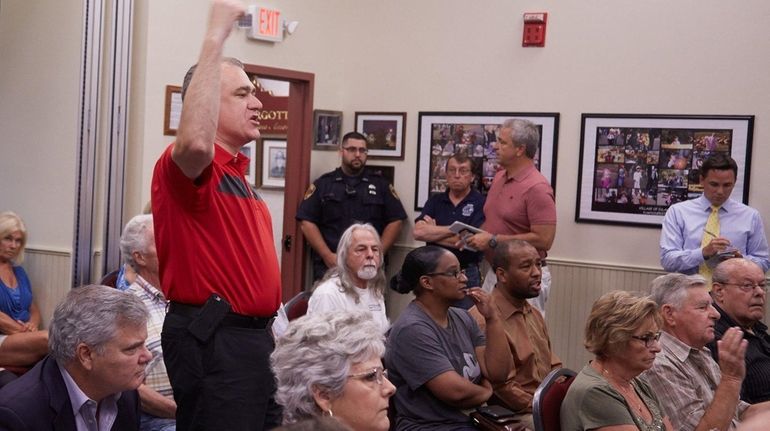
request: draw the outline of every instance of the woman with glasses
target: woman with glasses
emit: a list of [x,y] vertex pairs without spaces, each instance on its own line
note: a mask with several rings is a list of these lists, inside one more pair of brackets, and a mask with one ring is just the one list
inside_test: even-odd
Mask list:
[[586,325],[584,346],[596,356],[576,377],[571,385],[561,406],[561,427],[562,431],[597,430],[629,431],[673,430],[669,420],[665,417],[657,397],[646,383],[638,378],[639,374],[651,367],[660,348],[659,316],[655,302],[645,297],[640,297],[624,291],[612,291],[602,296],[594,303]]
[[[511,367],[511,356],[500,318],[490,296],[478,287],[466,288],[467,279],[455,255],[445,249],[435,246],[424,246],[411,251],[406,257],[399,275],[390,284],[400,293],[414,292],[416,299],[409,304],[389,332],[385,361],[390,377],[397,388],[395,398],[396,430],[411,429],[469,430],[475,429],[463,411],[476,408],[484,403],[492,394],[492,384],[504,382]],[[482,332],[467,311],[449,306],[468,295],[472,298],[486,322],[486,334]]]
[[384,352],[384,337],[381,330],[368,313],[356,311],[338,311],[304,316],[291,322],[285,334],[277,340],[275,349],[271,356],[271,365],[277,381],[276,401],[283,407],[284,424],[290,424],[317,416],[330,416],[355,431],[385,431],[389,429],[388,406],[395,389],[386,376],[382,364],[381,358]]

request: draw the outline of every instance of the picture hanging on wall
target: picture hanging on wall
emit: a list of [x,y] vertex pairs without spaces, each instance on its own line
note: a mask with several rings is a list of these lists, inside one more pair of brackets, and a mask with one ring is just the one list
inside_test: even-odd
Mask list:
[[451,155],[458,153],[464,153],[474,161],[474,178],[472,187],[486,195],[495,174],[500,168],[497,162],[497,156],[492,144],[496,141],[500,126],[507,119],[516,118],[530,120],[538,126],[541,138],[539,150],[535,158],[536,166],[555,190],[556,174],[556,160],[559,117],[559,113],[508,113],[502,112],[484,113],[428,112],[420,112],[418,128],[418,150],[417,169],[418,179],[415,192],[415,210],[419,211],[430,196],[446,191],[446,162]]
[[404,140],[406,117],[406,113],[390,113],[356,112],[355,117],[356,131],[366,136],[368,153],[369,159],[396,159],[403,160],[404,156]]
[[367,163],[366,165],[366,169],[371,172],[378,174],[382,176],[388,180],[389,184],[394,184],[395,174],[395,168],[392,166],[379,165],[375,165]]
[[286,171],[287,141],[283,139],[276,139],[264,138],[262,141],[262,154],[261,158],[262,162],[261,183],[262,188],[282,189],[285,187]]
[[257,177],[256,161],[258,157],[256,146],[256,141],[251,141],[239,149],[241,153],[245,155],[245,156],[249,158],[249,163],[247,167],[245,175],[249,183],[257,187],[260,185],[257,182],[258,175]]
[[182,88],[180,86],[168,85],[167,84],[165,92],[164,126],[164,135],[171,136],[175,136],[177,132],[178,127],[181,116],[182,104],[181,92]]
[[314,110],[314,122],[313,149],[318,150],[337,151],[341,138],[343,113],[340,111]]
[[733,194],[736,199],[748,204],[750,161],[754,116],[713,115],[709,116],[684,115],[598,114],[583,114],[576,212],[576,221],[585,222],[660,227],[667,208],[672,204],[700,196],[703,190],[700,181],[700,166],[710,155],[721,152],[729,154],[738,163],[738,174]]

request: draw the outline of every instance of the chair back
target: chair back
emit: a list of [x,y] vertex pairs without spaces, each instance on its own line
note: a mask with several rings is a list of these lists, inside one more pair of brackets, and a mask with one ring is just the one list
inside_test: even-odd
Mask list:
[[533,422],[535,427],[535,431],[560,431],[560,407],[569,387],[574,379],[577,373],[571,369],[565,368],[559,368],[551,371],[545,378],[539,386],[534,394],[533,401]]
[[120,269],[119,269],[112,271],[104,276],[100,281],[99,284],[105,286],[116,288],[117,280],[119,272],[120,274]]
[[297,318],[304,316],[307,312],[309,300],[311,295],[310,292],[302,291],[292,298],[289,302],[284,305],[284,309],[286,313],[288,320],[291,321]]

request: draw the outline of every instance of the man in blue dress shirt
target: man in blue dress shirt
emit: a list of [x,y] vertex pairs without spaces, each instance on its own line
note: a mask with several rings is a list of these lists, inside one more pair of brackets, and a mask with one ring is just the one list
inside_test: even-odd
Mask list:
[[[712,268],[721,261],[733,257],[744,257],[756,263],[765,273],[770,267],[768,245],[761,216],[757,210],[730,198],[737,176],[737,163],[725,153],[718,153],[705,160],[701,168],[701,183],[704,189],[702,196],[673,205],[667,211],[663,223],[660,241],[660,255],[662,268],[667,271],[688,274],[698,273],[702,264]],[[716,211],[718,218],[718,229],[706,227],[712,211]]]

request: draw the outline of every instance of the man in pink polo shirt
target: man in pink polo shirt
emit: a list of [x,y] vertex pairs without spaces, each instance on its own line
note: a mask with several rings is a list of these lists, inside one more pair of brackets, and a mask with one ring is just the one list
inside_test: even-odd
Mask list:
[[[545,315],[545,306],[550,289],[551,277],[545,259],[555,237],[556,225],[556,210],[553,190],[547,180],[537,169],[534,162],[540,141],[539,130],[535,124],[527,120],[509,119],[502,124],[494,148],[497,154],[497,162],[503,168],[496,173],[487,197],[484,212],[486,220],[482,227],[485,232],[479,233],[468,239],[466,244],[484,252],[488,261],[499,241],[514,239],[525,240],[536,248],[542,260],[542,288],[539,297],[530,299],[531,304],[537,308]],[[497,282],[494,271],[488,271],[483,286],[488,292]]]

